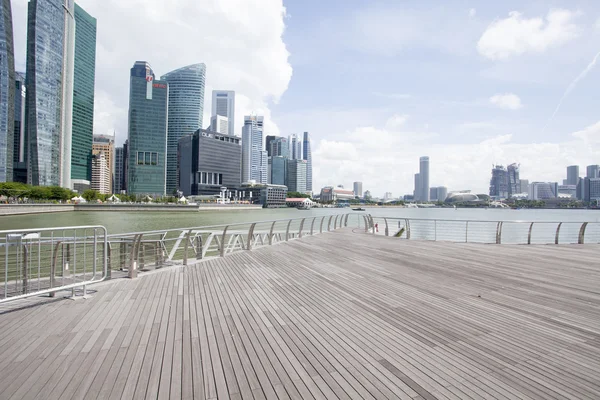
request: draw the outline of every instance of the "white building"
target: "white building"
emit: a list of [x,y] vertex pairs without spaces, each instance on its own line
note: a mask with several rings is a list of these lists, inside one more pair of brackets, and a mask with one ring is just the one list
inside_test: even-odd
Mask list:
[[229,130],[229,122],[228,118],[220,115],[216,115],[211,117],[211,125],[210,129],[211,131],[223,134],[228,134]]
[[102,194],[111,194],[111,176],[110,169],[108,164],[108,160],[105,156],[104,152],[101,152],[93,156],[92,161],[92,176],[91,189],[97,191]]
[[242,183],[252,181],[263,184],[267,184],[268,166],[268,159],[267,152],[262,149],[263,139],[263,128],[264,116],[244,116],[244,126],[242,130]]
[[302,155],[301,146],[301,139],[295,134],[291,134],[293,135],[290,135],[288,140],[290,148],[290,154],[289,158],[290,160],[294,160],[298,159],[299,160],[303,159]]
[[530,200],[542,200],[556,198],[558,197],[558,183],[554,182],[532,182],[529,186],[529,196],[528,196]]
[[211,116],[215,116],[219,115],[228,118],[228,135],[235,135],[234,123],[235,113],[235,91],[213,90],[212,95],[212,111]]

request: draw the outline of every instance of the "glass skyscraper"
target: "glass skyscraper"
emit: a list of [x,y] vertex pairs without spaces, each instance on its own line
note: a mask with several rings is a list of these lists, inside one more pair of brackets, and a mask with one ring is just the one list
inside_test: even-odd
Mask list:
[[28,182],[34,185],[57,185],[70,188],[72,125],[75,25],[73,0],[30,0],[28,6],[27,58],[26,75],[27,98],[26,105],[26,135],[28,143]]
[[169,83],[168,116],[167,155],[166,193],[170,195],[177,189],[177,161],[178,141],[183,136],[192,134],[202,127],[206,68],[205,64],[200,63],[183,67],[163,75],[161,79]]
[[14,108],[15,104],[15,82],[14,51],[12,21],[11,0],[2,0],[2,4],[0,4],[0,182],[12,181],[13,177],[14,126],[15,112]]
[[27,179],[26,147],[25,126],[25,107],[26,95],[25,78],[24,73],[16,72],[15,77],[14,122],[14,135],[13,139],[14,144],[13,151],[13,181],[17,182],[26,183]]
[[76,27],[74,69],[73,102],[72,146],[71,163],[71,179],[91,181],[91,171],[93,132],[94,104],[95,68],[96,54],[96,19],[83,10],[79,5],[75,4],[75,15]]
[[[235,115],[235,91],[217,90],[213,90],[212,95],[212,111],[211,116],[220,115],[228,119],[228,135],[235,135],[234,121]],[[212,130],[215,130],[214,126]]]
[[307,161],[306,184],[306,192],[312,192],[312,157],[311,148],[310,137],[308,132],[304,132],[303,137],[303,142],[302,149],[303,155],[302,159]]
[[262,150],[263,136],[263,128],[264,116],[244,116],[244,125],[242,135],[242,184],[252,180],[258,183],[266,184],[268,167],[267,152]]
[[149,63],[142,61],[137,61],[131,70],[130,79],[128,149],[128,170],[127,189],[129,194],[164,195],[166,190],[167,119],[168,111],[168,83],[164,81],[157,81]]
[[420,157],[420,167],[419,174],[421,194],[419,200],[422,201],[428,202],[430,195],[429,191],[430,187],[429,168],[429,156]]

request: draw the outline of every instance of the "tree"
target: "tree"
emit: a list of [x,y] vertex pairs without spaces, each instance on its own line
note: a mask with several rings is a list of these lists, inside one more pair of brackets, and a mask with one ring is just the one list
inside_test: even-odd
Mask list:
[[292,191],[288,191],[287,193],[287,197],[290,198],[310,198],[310,195],[304,193]]
[[87,201],[89,202],[97,199],[99,194],[97,191],[91,189],[87,189],[89,190],[85,190],[82,194],[82,197]]

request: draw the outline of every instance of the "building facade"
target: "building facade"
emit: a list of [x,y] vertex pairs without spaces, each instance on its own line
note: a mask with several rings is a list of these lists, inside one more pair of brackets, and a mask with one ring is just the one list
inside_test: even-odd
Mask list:
[[513,163],[507,167],[508,191],[508,197],[512,197],[513,195],[521,193],[520,176],[519,168],[520,168],[519,164]]
[[288,158],[281,156],[273,156],[269,158],[270,162],[271,170],[270,180],[271,184],[276,185],[283,185],[287,186],[287,164]]
[[211,117],[211,122],[210,129],[211,131],[223,134],[228,134],[229,130],[229,122],[227,117],[217,115]]
[[429,156],[420,157],[420,168],[419,172],[421,192],[420,199],[418,200],[426,202],[430,201],[429,197],[430,181],[429,175],[430,173],[429,160]]
[[155,76],[149,64],[144,61],[137,61],[131,70],[130,77],[128,152],[127,191],[131,194],[142,195],[161,196],[166,193],[166,167],[168,111],[168,82],[155,80]]
[[268,165],[267,152],[262,150],[263,136],[263,128],[264,116],[244,116],[244,125],[242,135],[242,183],[253,181],[257,183],[266,184],[267,180]]
[[577,185],[580,176],[579,173],[579,167],[578,165],[574,165],[572,166],[568,166],[567,169],[567,178],[565,182],[566,185]]
[[220,115],[228,119],[228,132],[226,132],[230,135],[235,135],[235,91],[217,90],[213,90],[212,95],[212,111],[211,116]]
[[303,158],[307,163],[306,188],[307,192],[312,192],[313,188],[312,163],[312,157],[310,136],[308,132],[303,132],[303,141],[302,148]]
[[0,7],[0,182],[9,182],[13,180],[15,127],[15,74],[14,51],[12,19],[11,0],[2,0]]
[[75,39],[74,0],[30,0],[28,6],[28,17],[26,82],[27,90],[26,115],[28,174],[28,182],[34,185],[71,187],[71,161],[73,90]]
[[277,156],[281,156],[285,158],[290,159],[290,149],[288,139],[284,137],[275,137],[269,142],[270,152],[270,156],[274,157]]
[[448,188],[444,186],[441,186],[437,187],[437,201],[440,202],[444,202],[448,196]]
[[414,190],[413,197],[414,201],[420,201],[421,199],[422,194],[421,181],[420,174],[418,173],[414,175]]
[[586,177],[591,179],[600,177],[600,165],[588,165],[586,169]]
[[92,160],[92,172],[91,189],[96,191],[102,194],[111,194],[111,174],[109,166],[110,164],[108,159],[103,151],[101,151],[93,155]]
[[177,162],[178,142],[181,137],[192,134],[202,127],[203,121],[204,97],[206,74],[206,67],[204,62],[183,67],[163,75],[160,80],[167,82],[169,87],[168,104],[168,122],[166,172],[166,193],[170,195],[177,189]]
[[303,159],[302,155],[301,142],[300,138],[295,134],[293,134],[289,136],[289,153],[290,151],[289,159],[294,160],[299,159]]
[[273,156],[272,152],[271,143],[278,138],[276,137],[278,136],[271,135],[267,135],[265,141],[265,149],[267,152],[268,157],[269,157]]
[[307,168],[307,164],[306,160],[294,159],[296,160],[287,160],[287,186],[290,191],[303,193],[307,192],[306,181]]
[[16,72],[15,75],[15,91],[14,114],[14,130],[13,141],[14,145],[13,150],[13,181],[16,182],[27,183],[27,170],[25,124],[26,93],[25,78],[24,73]]
[[114,170],[112,188],[112,193],[116,194],[120,194],[123,189],[124,157],[124,147],[115,147],[114,152]]
[[489,196],[494,200],[505,199],[509,198],[509,187],[508,174],[507,170],[504,166],[500,165],[496,165],[492,170],[492,176],[490,182],[489,192]]
[[353,182],[353,192],[355,197],[362,197],[363,189],[363,187],[362,182]]
[[240,187],[241,183],[240,177],[241,173],[241,142],[239,137],[200,129],[190,135],[180,138],[178,148],[178,188],[184,196],[197,195],[217,194],[221,192],[223,187],[227,189],[236,189]]
[[113,186],[114,166],[115,161],[114,150],[114,136],[110,135],[94,135],[93,138],[92,152],[92,156],[97,154],[103,153],[105,158],[107,162],[107,166],[109,170],[109,186],[111,191]]
[[558,197],[558,183],[554,182],[532,182],[529,186],[529,200],[542,200],[553,199]]
[[75,47],[73,93],[72,145],[71,162],[71,178],[77,180],[85,180],[90,181],[92,173],[91,169],[93,134],[95,79],[96,47],[97,21],[77,4],[75,4]]

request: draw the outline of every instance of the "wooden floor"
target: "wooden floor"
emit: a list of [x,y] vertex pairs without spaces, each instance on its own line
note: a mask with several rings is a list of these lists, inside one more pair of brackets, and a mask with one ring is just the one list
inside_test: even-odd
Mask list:
[[173,267],[132,280],[118,279],[95,286],[96,293],[89,300],[45,300],[16,309],[14,304],[0,314],[0,399],[92,399],[119,398],[248,399],[277,398],[362,399],[600,399],[600,246],[507,246],[408,241],[356,233],[346,229],[184,267]]

